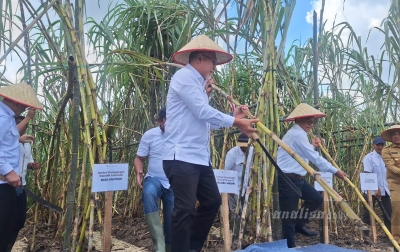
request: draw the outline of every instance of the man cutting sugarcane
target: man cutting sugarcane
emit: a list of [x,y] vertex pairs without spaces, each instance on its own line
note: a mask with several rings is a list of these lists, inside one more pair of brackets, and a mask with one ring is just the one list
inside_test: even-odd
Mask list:
[[[211,79],[211,75],[216,69],[216,65],[228,63],[233,57],[205,35],[200,35],[194,39],[172,56],[174,61],[185,66],[174,74],[169,87],[166,104],[168,120],[165,127],[165,142],[163,148],[163,168],[174,192],[174,208],[172,216],[172,229],[171,252],[184,252],[193,251],[200,252],[206,239],[221,204],[221,199],[211,165],[210,160],[209,138],[210,130],[235,125],[248,136],[257,130],[251,127],[259,119],[244,119],[245,115],[241,109],[249,109],[240,105],[234,112],[234,117],[225,114],[211,107],[208,102],[208,94],[211,90],[209,86],[204,88],[207,81]],[[195,209],[196,197],[200,203],[200,207]]]
[[[21,189],[17,191],[17,216],[14,230],[10,230],[12,237],[9,244],[7,252],[11,251],[17,238],[19,232],[24,226],[26,220],[27,200],[27,196],[25,190]],[[21,178],[21,186],[26,186],[26,178],[27,170],[35,170],[40,168],[40,164],[34,161],[32,156],[31,145],[28,141],[25,143],[20,143],[20,153],[19,174]],[[26,116],[18,116],[15,118],[20,135],[23,136],[27,129],[29,122],[35,115],[36,109],[30,108]]]
[[43,108],[31,86],[26,83],[21,83],[0,88],[0,96],[4,98],[0,103],[0,175],[4,176],[4,181],[0,179],[0,240],[0,251],[6,251],[9,244],[12,238],[12,232],[15,228],[18,208],[16,188],[21,186],[19,167],[20,151],[19,139],[20,135],[14,117],[19,115],[28,108],[43,109]]
[[[317,210],[323,201],[321,194],[312,186],[303,179],[306,174],[306,170],[282,148],[278,147],[277,160],[278,165],[287,176],[299,189],[302,193],[302,199],[304,203],[298,212],[298,205],[300,196],[287,184],[282,175],[278,174],[279,201],[282,224],[283,239],[287,239],[287,246],[290,248],[296,247],[295,240],[295,233],[299,233],[308,237],[317,236],[317,232],[308,229],[304,226],[310,219],[311,213]],[[286,133],[282,140],[302,158],[307,164],[309,160],[316,165],[322,171],[331,172],[339,178],[344,179],[347,175],[342,171],[335,168],[314,149],[321,140],[314,136],[311,145],[306,134],[310,132],[317,118],[325,117],[327,115],[304,103],[300,103],[284,121],[294,121],[295,125]]]

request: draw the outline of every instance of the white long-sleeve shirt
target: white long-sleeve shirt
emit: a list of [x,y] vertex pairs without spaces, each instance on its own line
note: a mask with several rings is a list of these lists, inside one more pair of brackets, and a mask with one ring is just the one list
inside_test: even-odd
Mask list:
[[[302,129],[298,124],[295,124],[285,135],[282,139],[283,143],[284,142],[292,149],[307,163],[310,161],[316,165],[321,171],[326,172],[330,172],[334,174],[339,170],[334,167],[315,150],[312,144],[311,145],[307,136],[307,132]],[[284,173],[294,173],[302,176],[306,175],[307,171],[293,158],[283,149],[279,146],[277,153],[277,163]]]
[[164,134],[160,128],[161,127],[155,127],[145,132],[143,136],[140,141],[139,147],[137,153],[138,156],[143,157],[149,157],[148,170],[145,177],[149,177],[148,176],[156,178],[160,181],[164,188],[168,189],[170,186],[169,181],[165,174],[163,169],[162,156],[162,148],[164,141]]
[[205,89],[206,80],[202,77],[198,71],[188,63],[185,67],[177,71],[172,78],[167,96],[166,109],[166,114],[167,120],[165,126],[165,142],[163,148],[163,160],[178,160],[194,164],[209,166],[210,162],[210,156],[209,141],[210,129],[214,129],[222,127],[229,127],[233,125],[234,117],[225,114],[211,107]]
[[[0,101],[0,175],[5,175],[14,170],[19,175],[19,160],[20,156],[19,141],[19,133],[15,121],[15,113],[6,105]],[[8,183],[0,180],[0,184]]]
[[[390,192],[386,178],[386,168],[381,155],[379,154],[374,150],[373,152],[369,153],[364,157],[363,162],[364,171],[367,172],[371,173],[375,173],[377,174],[378,186],[380,190],[382,196],[386,196],[386,192],[390,197]],[[376,191],[371,192],[374,194],[375,192]]]
[[27,165],[34,162],[31,151],[31,147],[30,143],[20,143],[20,166],[19,168],[20,176],[22,180],[22,184],[23,186],[26,185],[26,181]]

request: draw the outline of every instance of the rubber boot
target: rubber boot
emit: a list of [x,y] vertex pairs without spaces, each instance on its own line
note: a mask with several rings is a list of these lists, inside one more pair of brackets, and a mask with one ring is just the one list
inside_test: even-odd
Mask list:
[[165,248],[166,250],[164,235],[160,217],[159,212],[156,212],[145,215],[145,219],[148,226],[149,232],[154,245],[155,251],[158,252],[166,252]]

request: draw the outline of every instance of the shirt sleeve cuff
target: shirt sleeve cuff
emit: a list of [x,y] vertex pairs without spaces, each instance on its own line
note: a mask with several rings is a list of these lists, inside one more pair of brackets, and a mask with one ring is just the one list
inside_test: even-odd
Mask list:
[[0,169],[1,174],[5,176],[6,175],[12,171],[13,169],[14,171],[13,167],[9,164],[4,164],[1,170]]
[[221,127],[232,127],[235,119],[235,117],[229,115],[223,114],[223,118]]
[[333,167],[331,167],[331,173],[333,174],[337,174],[335,173],[339,170],[337,168]]

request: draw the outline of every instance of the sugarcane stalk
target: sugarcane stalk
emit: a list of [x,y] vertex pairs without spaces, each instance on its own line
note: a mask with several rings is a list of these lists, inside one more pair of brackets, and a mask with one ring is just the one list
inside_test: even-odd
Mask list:
[[79,82],[75,74],[76,68],[75,58],[71,55],[68,59],[68,64],[69,68],[75,69],[73,72],[73,88],[74,92],[73,101],[73,122],[71,152],[72,159],[71,162],[71,167],[69,184],[68,188],[66,216],[66,224],[64,236],[63,250],[66,252],[70,252],[71,244],[70,240],[71,236],[72,226],[73,210],[75,202],[76,173],[78,166],[79,137],[80,115],[80,91]]
[[[325,180],[321,178],[320,174],[316,172],[313,168],[306,163],[304,161],[299,155],[280,139],[271,131],[259,121],[257,124],[258,128],[266,133],[272,139],[277,143],[309,173],[324,189],[339,205],[342,209],[353,222],[357,226],[361,229],[368,229],[365,225],[344,200]],[[224,91],[215,85],[212,87],[218,91],[226,97],[232,102],[237,105],[239,105],[239,103],[231,97],[226,95]],[[243,112],[250,118],[255,118],[248,110]],[[255,135],[257,134],[252,134],[253,139],[259,136]]]
[[[387,236],[392,243],[398,251],[400,247],[396,240],[395,240],[390,232],[386,227],[383,221],[378,217],[365,199],[359,190],[348,177],[344,177],[346,178],[344,179],[356,193],[358,197],[366,208],[374,218],[380,225]],[[327,151],[324,146],[320,143],[319,144],[321,149],[327,158],[336,168],[340,170],[340,169],[334,160],[332,159]]]

